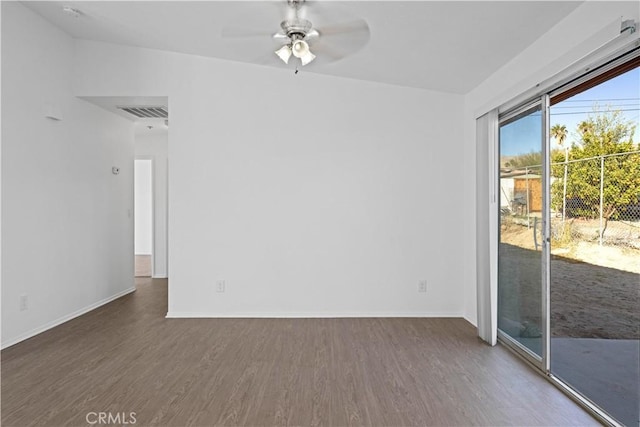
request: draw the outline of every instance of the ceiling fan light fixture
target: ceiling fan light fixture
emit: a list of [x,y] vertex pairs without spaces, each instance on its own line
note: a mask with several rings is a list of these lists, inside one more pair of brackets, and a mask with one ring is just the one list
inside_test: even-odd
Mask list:
[[[351,53],[359,50],[370,40],[370,27],[364,19],[336,23],[330,26],[326,21],[320,28],[314,28],[313,23],[306,18],[306,11],[305,4],[308,0],[274,0],[278,2],[287,2],[287,12],[284,20],[280,22],[280,30],[274,33],[251,28],[245,30],[229,28],[223,28],[222,37],[227,38],[243,38],[259,36],[270,36],[279,48],[273,52],[287,65],[293,55],[297,74],[299,65],[304,66],[318,59],[311,48],[319,53],[323,64],[339,60]],[[271,60],[259,61],[259,63],[267,64],[273,62],[273,55]],[[331,50],[331,44],[336,45],[339,49]],[[324,42],[325,36],[340,36],[338,37],[329,37]],[[345,38],[353,34],[353,40]],[[262,46],[260,43],[254,46]]]
[[292,54],[292,48],[287,45],[286,45],[276,51],[275,52],[278,57],[284,62],[288,64],[288,60],[289,60]]
[[292,53],[295,57],[300,58],[303,66],[306,65],[315,59],[316,57],[310,50],[307,42],[303,40],[295,40],[292,45],[291,49]]
[[313,61],[316,57],[314,54],[309,51],[308,51],[306,55],[305,55],[300,58],[301,60],[302,65],[304,66]]
[[297,57],[297,58],[301,58],[309,53],[310,53],[308,44],[303,40],[295,40],[292,45],[292,48],[291,48],[293,55]]

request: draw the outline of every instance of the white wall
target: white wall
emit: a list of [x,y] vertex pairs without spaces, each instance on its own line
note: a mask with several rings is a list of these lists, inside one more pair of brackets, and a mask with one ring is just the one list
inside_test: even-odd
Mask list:
[[142,159],[136,159],[134,169],[134,211],[135,218],[134,227],[135,231],[134,246],[135,255],[152,255],[153,214],[152,181],[152,160]]
[[153,277],[158,278],[164,278],[168,277],[168,246],[167,242],[168,184],[168,147],[167,132],[151,132],[147,133],[136,133],[135,138],[135,153],[136,157],[149,158],[153,160],[153,180],[154,222]]
[[[80,96],[168,96],[171,103],[169,201],[169,250],[170,254],[169,315],[182,316],[446,315],[461,316],[463,309],[461,254],[465,240],[461,227],[462,211],[470,208],[461,196],[451,196],[462,182],[462,170],[450,167],[461,157],[463,99],[459,96],[311,74],[205,58],[94,42],[77,41],[76,94]],[[215,293],[216,280],[226,280],[226,293]],[[429,292],[417,294],[420,279],[428,280]]]
[[[538,40],[465,96],[463,162],[465,172],[464,177],[464,198],[472,206],[476,206],[476,172],[489,174],[488,170],[476,171],[476,154],[478,149],[486,149],[486,147],[476,147],[475,118],[528,91],[535,89],[536,84],[551,78],[590,53],[599,48],[619,32],[621,18],[639,20],[640,9],[636,1],[614,2],[587,2],[581,5]],[[477,319],[476,306],[476,256],[475,252],[476,220],[475,209],[469,209],[464,212],[464,221],[465,249],[462,261],[465,302],[464,307],[465,318],[475,324]]]
[[[74,44],[72,39],[17,2],[2,2],[2,298],[2,347],[10,345],[110,299],[133,289],[133,218],[129,215],[133,208],[133,129],[129,122],[74,97],[71,90]],[[57,121],[44,118],[45,103],[64,119]],[[28,310],[20,311],[20,297],[25,293],[28,297]],[[111,174],[112,165],[120,167],[120,175]]]
[[515,184],[515,180],[512,178],[500,178],[500,193],[497,197],[500,203],[500,208],[513,209],[513,204]]

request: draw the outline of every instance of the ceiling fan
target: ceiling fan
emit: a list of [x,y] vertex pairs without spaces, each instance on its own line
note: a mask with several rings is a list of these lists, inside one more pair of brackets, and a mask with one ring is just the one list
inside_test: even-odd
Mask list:
[[287,16],[280,24],[280,31],[273,33],[268,31],[242,30],[227,28],[223,30],[222,36],[226,38],[269,37],[280,46],[274,52],[285,64],[289,63],[292,57],[300,60],[302,66],[308,65],[317,58],[322,58],[321,62],[326,63],[336,61],[359,50],[368,41],[370,32],[367,22],[362,19],[357,19],[339,23],[316,26],[306,18],[308,8],[314,9],[318,12],[318,3],[304,0],[286,0],[287,8]]

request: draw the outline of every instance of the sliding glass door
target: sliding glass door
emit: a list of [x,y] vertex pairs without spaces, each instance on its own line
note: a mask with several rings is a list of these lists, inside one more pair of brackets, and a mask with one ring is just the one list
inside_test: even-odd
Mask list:
[[622,71],[614,69],[604,78],[586,81],[569,92],[564,92],[552,99],[551,116],[551,213],[550,350],[551,373],[618,421],[629,426],[637,426],[640,419],[640,101],[640,60],[634,65],[626,62]]
[[608,424],[639,425],[640,419],[640,50],[636,49],[627,56],[617,58],[595,70],[499,116],[498,150],[499,212],[497,277],[499,339],[543,371],[554,382]]
[[541,103],[537,102],[522,108],[500,119],[499,136],[499,171],[500,217],[498,256],[498,327],[500,337],[519,350],[534,363],[541,365],[543,353],[543,276],[542,272],[543,250],[542,228],[543,210],[543,129],[544,124]]

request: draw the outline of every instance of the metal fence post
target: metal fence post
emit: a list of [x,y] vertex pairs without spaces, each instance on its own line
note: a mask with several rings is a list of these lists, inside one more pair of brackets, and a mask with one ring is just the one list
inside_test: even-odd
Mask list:
[[601,163],[600,168],[601,166],[600,181],[600,209],[599,216],[600,224],[599,241],[599,245],[602,246],[603,242],[603,205],[604,199],[603,195],[604,185],[604,155],[601,155]]
[[531,228],[530,223],[530,210],[529,201],[530,197],[529,184],[529,171],[528,167],[525,167],[525,172],[526,192],[526,198],[527,218],[527,229]]
[[565,221],[566,215],[566,196],[567,190],[568,168],[568,158],[569,148],[565,146],[565,159],[564,170],[563,193],[563,199],[562,214],[562,218],[563,234],[564,232]]

